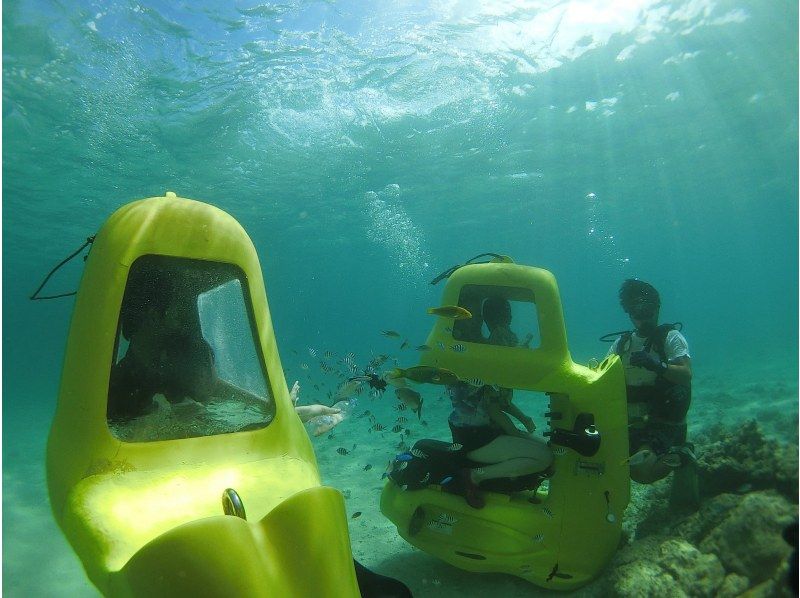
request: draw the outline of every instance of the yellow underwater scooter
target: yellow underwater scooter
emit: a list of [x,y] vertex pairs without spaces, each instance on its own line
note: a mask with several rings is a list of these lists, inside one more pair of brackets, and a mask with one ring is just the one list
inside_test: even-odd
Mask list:
[[[397,527],[399,533],[407,542],[460,568],[476,572],[502,572],[518,576],[544,588],[560,590],[576,589],[596,577],[614,554],[620,540],[622,517],[630,497],[628,458],[627,411],[623,368],[617,356],[611,356],[593,369],[574,364],[569,353],[559,293],[553,275],[546,270],[515,264],[507,256],[497,256],[492,262],[460,266],[451,273],[443,293],[442,306],[457,306],[471,313],[471,317],[455,320],[439,316],[425,344],[431,349],[423,353],[419,364],[447,370],[466,383],[549,393],[548,434],[554,461],[546,492],[485,492],[486,507],[473,510],[460,495],[443,491],[451,476],[439,479],[432,464],[449,450],[447,443],[423,439],[396,464],[382,492],[380,509]],[[499,346],[488,343],[481,333],[481,304],[493,296],[535,312],[531,323],[538,325],[539,341],[527,346]],[[415,483],[414,476],[424,471],[427,463],[423,484]]]
[[[234,218],[213,206],[168,194],[127,204],[111,216],[94,239],[77,296],[67,344],[58,404],[47,446],[47,476],[51,505],[56,519],[96,587],[107,596],[142,596],[359,597],[343,499],[338,490],[322,486],[310,440],[292,406],[279,358],[258,257],[249,236]],[[171,366],[188,373],[205,359],[214,365],[215,376],[194,388],[186,377],[164,383],[155,403],[141,404],[142,379],[136,367],[150,368],[157,380]],[[156,351],[138,365],[133,359],[176,320],[203,337],[173,336],[173,350]],[[195,390],[205,403],[184,399]]]

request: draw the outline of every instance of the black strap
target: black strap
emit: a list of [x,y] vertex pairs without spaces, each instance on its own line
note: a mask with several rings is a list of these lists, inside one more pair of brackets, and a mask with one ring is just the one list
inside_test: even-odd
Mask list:
[[[493,253],[482,253],[468,260],[463,264],[458,264],[446,270],[434,278],[430,283],[432,285],[436,285],[442,280],[448,277],[458,269],[466,265],[473,263],[476,259],[487,256],[491,256],[493,258],[502,258],[502,255]],[[490,263],[491,259],[489,262],[480,262],[483,263]]]
[[617,338],[617,337],[621,336],[625,334],[630,334],[630,331],[619,331],[606,334],[600,337],[599,340],[601,342],[614,342]]
[[[668,333],[672,330],[681,331],[683,326],[681,322],[667,323],[658,326],[654,332],[648,337],[643,347],[644,352],[654,348],[664,362],[666,359],[666,355],[665,344]],[[614,342],[619,337],[621,337],[617,349],[617,354],[621,355],[626,351],[625,346],[629,341],[633,331],[619,331],[606,334],[600,337],[600,342]]]
[[[95,239],[95,235],[87,238],[85,242],[79,248],[53,268],[48,274],[36,290],[29,298],[31,300],[42,300],[66,297],[76,295],[77,291],[47,296],[38,296],[38,294],[46,284],[52,275],[60,268],[81,252],[84,248],[93,243]],[[87,260],[88,254],[82,259]]]
[[667,323],[659,326],[656,329],[648,338],[644,347],[644,351],[649,351],[651,347],[655,349],[662,361],[667,361],[665,345],[667,335],[671,330],[675,329],[676,325],[671,323]]

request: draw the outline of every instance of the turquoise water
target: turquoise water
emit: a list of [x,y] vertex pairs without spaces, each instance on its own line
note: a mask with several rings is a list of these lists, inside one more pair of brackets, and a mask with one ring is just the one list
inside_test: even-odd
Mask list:
[[[629,325],[615,300],[619,283],[630,276],[651,281],[662,293],[662,320],[683,322],[693,359],[696,389],[710,392],[752,382],[789,385],[789,422],[796,422],[798,344],[797,3],[788,1],[572,2],[319,2],[313,3],[5,2],[3,6],[3,425],[4,589],[11,595],[93,595],[49,514],[43,478],[44,441],[55,404],[72,299],[33,303],[26,299],[49,269],[95,232],[115,209],[132,200],[172,191],[222,207],[236,217],[250,234],[260,254],[283,364],[302,382],[308,402],[314,400],[313,381],[296,376],[309,348],[356,354],[361,361],[392,348],[379,332],[391,327],[419,345],[432,324],[423,309],[437,303],[442,288],[427,284],[440,271],[484,251],[507,253],[519,262],[551,269],[559,283],[573,358],[580,363],[606,352],[598,336]],[[320,465],[328,482],[357,484],[360,467],[344,468],[320,441]],[[80,279],[78,259],[53,278],[52,292],[74,290]],[[360,442],[391,454],[393,442],[352,427]],[[726,413],[769,412],[771,396],[752,408],[725,404]],[[353,530],[357,553],[383,540]],[[695,422],[711,419],[698,393],[692,413]],[[378,525],[377,495],[360,509]],[[32,574],[44,568],[58,572],[57,579]],[[415,594],[440,591],[440,586],[424,585]],[[416,356],[396,351],[405,364]]]

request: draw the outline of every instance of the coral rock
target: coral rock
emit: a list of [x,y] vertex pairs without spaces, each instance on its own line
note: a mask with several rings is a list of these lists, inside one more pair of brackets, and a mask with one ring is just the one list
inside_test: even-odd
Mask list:
[[731,573],[726,576],[716,595],[716,598],[734,598],[744,593],[750,585],[749,579],[734,573]]
[[674,578],[678,581],[683,590],[689,595],[695,597],[713,597],[725,578],[725,571],[717,556],[710,554],[703,554],[695,547],[683,540],[671,539],[664,542],[660,547],[661,555],[659,565]]
[[649,598],[688,598],[687,594],[675,579],[654,563],[646,561],[639,561],[619,567],[612,575],[612,593],[617,596]]
[[782,537],[782,531],[796,516],[796,508],[781,496],[770,492],[756,492],[744,496],[734,508],[729,510],[723,521],[708,533],[699,545],[701,551],[716,554],[727,571],[747,576],[757,584],[770,578],[790,553],[790,549]]

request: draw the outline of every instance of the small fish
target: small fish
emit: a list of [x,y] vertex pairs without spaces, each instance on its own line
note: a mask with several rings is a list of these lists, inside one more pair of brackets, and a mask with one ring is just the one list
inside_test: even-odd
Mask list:
[[446,333],[452,334],[453,330],[453,328],[448,326],[449,327],[445,327],[444,329]]
[[383,365],[390,357],[386,354],[381,354],[373,358],[370,362],[370,367],[377,368]]
[[358,379],[351,379],[341,385],[337,390],[334,398],[338,401],[347,399],[353,396],[360,388],[362,381]]
[[395,387],[406,387],[406,381],[402,376],[402,372],[399,368],[395,368],[383,374],[383,379],[389,386],[389,384]]
[[460,451],[463,447],[463,445],[458,443],[452,443],[448,448],[447,450],[451,452]]
[[350,451],[343,447],[339,447],[336,452],[341,455],[346,455],[350,454]]
[[445,350],[445,344],[441,341],[437,341],[437,347],[441,350]]
[[479,377],[475,377],[468,380],[466,380],[467,384],[477,387],[481,387],[485,385],[482,379],[478,378]]
[[401,416],[397,418],[396,423],[401,424],[405,424],[409,421],[403,416]]
[[400,465],[396,467],[396,471],[402,471],[408,467],[408,462],[406,461],[402,462],[401,461]]
[[428,351],[432,348],[426,344],[423,344],[416,347],[417,352],[418,351]]
[[308,370],[309,368],[308,364],[306,363],[301,363],[300,366],[302,370]]
[[319,385],[317,384],[312,385],[314,386],[315,390],[319,391],[320,389]]
[[363,467],[363,471],[368,471],[373,468],[371,464],[368,464]]
[[381,423],[377,423],[375,424],[369,428],[368,432],[377,431],[381,431],[385,430],[385,426]]
[[419,482],[424,484],[427,483],[430,479],[430,472],[429,472],[425,474],[425,476]]
[[454,479],[452,476],[446,476],[446,477],[442,479],[439,483],[440,485],[444,485],[449,483],[450,482]]
[[373,414],[368,410],[366,410],[358,416],[359,419],[370,416]]
[[402,432],[403,428],[403,426],[399,424],[391,428],[391,432],[395,433]]
[[334,432],[331,432],[327,437],[327,439],[331,440],[334,439],[335,435]]
[[467,350],[464,344],[459,343],[454,345],[450,347],[454,352],[458,353],[462,353],[466,351]]
[[355,519],[361,516],[362,512],[358,511],[356,511],[351,515],[351,519]]
[[315,358],[317,355],[317,351],[313,348],[309,347],[308,350],[308,354],[309,352],[310,356]]
[[410,436],[411,434],[411,430],[407,428],[408,429],[405,429],[404,433],[406,436]]
[[409,452],[414,456],[418,458],[423,459],[429,458],[428,457],[428,455],[424,452],[419,449],[415,448],[414,448]]
[[395,405],[395,409],[401,412],[406,410],[407,409],[407,405],[403,403],[399,403]]
[[329,359],[332,357],[332,353],[329,351],[325,351],[324,356],[325,359]]
[[384,336],[392,338],[399,338],[401,335],[397,332],[393,330],[385,330],[380,333]]
[[406,462],[404,461],[409,461],[413,458],[411,454],[407,452],[399,454],[395,457],[395,461]]
[[459,380],[455,373],[447,369],[430,366],[416,366],[406,369],[396,368],[387,373],[387,376],[394,378],[402,377],[417,383],[428,383],[440,385],[453,385],[458,384]]
[[406,405],[418,415],[418,419],[420,419],[423,402],[421,395],[417,392],[409,388],[395,388],[395,393],[399,401]]
[[352,352],[348,352],[345,356],[345,361],[352,362],[355,358],[355,354]]
[[404,340],[400,346],[400,350],[402,350],[408,347],[408,341],[406,340]]
[[456,320],[468,319],[472,318],[472,313],[468,310],[462,307],[453,305],[448,305],[432,308],[428,308],[427,313],[429,314]]

